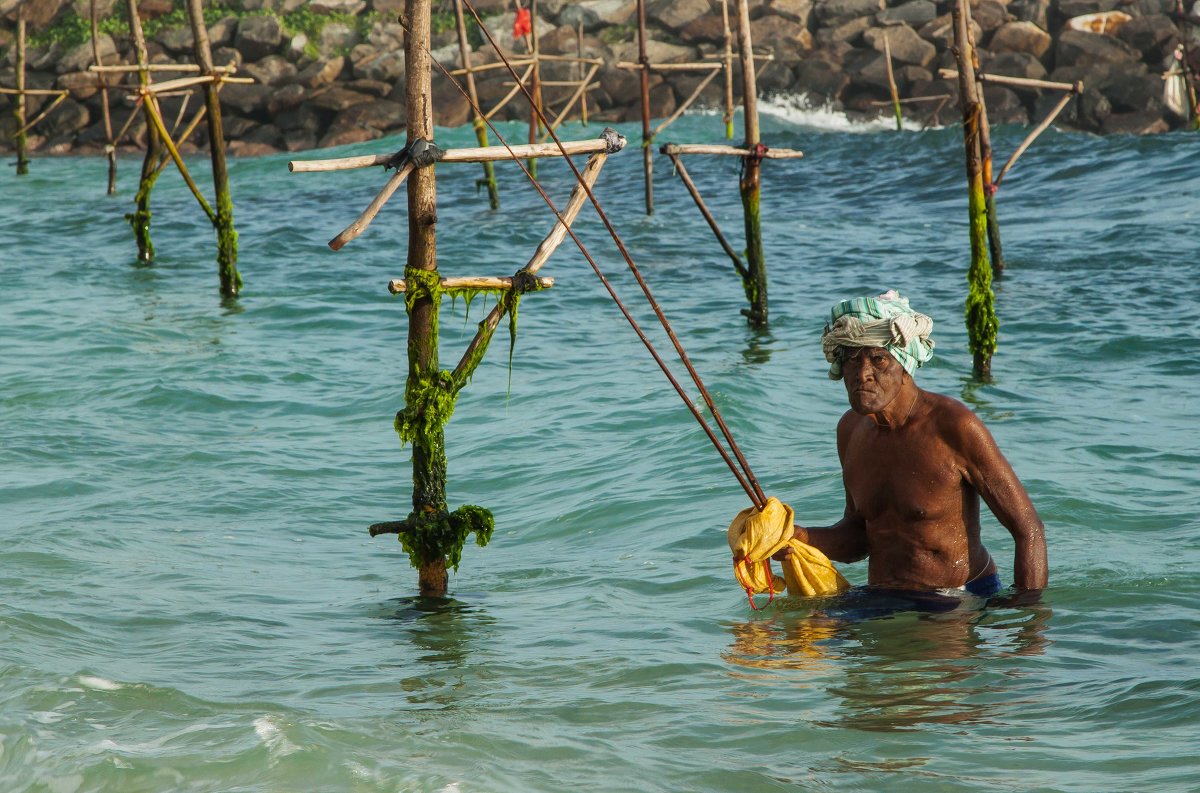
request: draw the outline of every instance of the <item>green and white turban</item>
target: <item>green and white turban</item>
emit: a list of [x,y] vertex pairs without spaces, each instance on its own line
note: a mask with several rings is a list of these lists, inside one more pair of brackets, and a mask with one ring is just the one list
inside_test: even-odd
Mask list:
[[836,380],[842,377],[841,347],[878,347],[886,349],[911,376],[923,364],[932,358],[934,343],[929,337],[933,328],[932,318],[911,310],[907,299],[893,289],[877,297],[862,297],[840,302],[831,309],[830,321],[825,327],[822,336],[822,346],[825,357],[830,363],[829,378]]

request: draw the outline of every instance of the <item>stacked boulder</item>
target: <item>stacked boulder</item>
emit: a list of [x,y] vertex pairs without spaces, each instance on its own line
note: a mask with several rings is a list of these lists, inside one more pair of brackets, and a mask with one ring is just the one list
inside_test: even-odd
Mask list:
[[[221,91],[230,151],[241,156],[363,142],[401,131],[405,125],[403,31],[397,19],[403,0],[242,0],[213,5],[229,11],[208,28],[215,61],[256,79],[254,85],[226,84]],[[1190,54],[1200,52],[1200,36],[1180,26],[1172,0],[973,0],[972,23],[984,72],[1086,85],[1085,92],[1059,122],[1094,132],[1154,133],[1180,127],[1185,120],[1163,104],[1163,76],[1181,43]],[[791,96],[861,118],[890,114],[885,50],[889,49],[901,97],[941,97],[905,106],[904,113],[927,123],[951,123],[957,111],[957,83],[938,77],[940,68],[953,68],[951,0],[751,0],[751,35],[763,60],[758,81],[761,94]],[[637,61],[636,4],[631,0],[540,0],[535,24],[540,51],[604,59],[598,86],[587,94],[591,119],[629,122],[640,117],[640,81],[636,71],[616,67],[619,61]],[[90,40],[67,48],[52,38],[27,51],[27,87],[66,89],[71,94],[30,136],[31,149],[45,153],[96,152],[105,145],[99,80],[88,68],[94,62]],[[648,56],[653,64],[713,60],[724,52],[724,25],[720,0],[647,0]],[[1054,93],[989,85],[985,92],[992,124],[1037,122],[1058,98]],[[83,23],[91,0],[30,0],[24,9],[31,33]],[[651,75],[651,105],[656,116],[667,117],[699,85],[702,73],[674,72]],[[151,63],[191,63],[192,36],[186,24],[159,24],[147,42]],[[470,110],[463,95],[435,67],[433,81],[437,124],[454,127],[470,120]],[[451,3],[437,0],[433,58],[451,70],[461,65]],[[15,86],[15,19],[20,0],[0,0],[0,85]],[[525,51],[513,38],[514,9],[511,0],[474,0],[490,28],[507,51]],[[488,108],[511,90],[511,78],[499,68],[477,78],[480,100]],[[97,42],[104,64],[130,64],[135,61],[129,38],[102,34]],[[142,19],[181,20],[182,0],[140,0]],[[1120,18],[1103,32],[1076,29],[1068,22],[1082,15],[1115,10],[1119,4]],[[11,148],[13,97],[0,95],[0,148]],[[556,61],[543,65],[543,79],[552,82],[578,78],[579,65]],[[167,119],[186,119],[200,103],[175,96],[162,100]],[[132,108],[129,91],[113,93],[114,123],[119,128]],[[724,89],[717,79],[703,93],[700,104],[720,107]],[[519,98],[498,114],[500,119],[528,119],[529,111]],[[125,139],[131,148],[145,140],[144,122],[135,118]],[[553,106],[573,91],[562,85],[546,87],[545,96]],[[101,14],[121,17],[125,3],[98,0]],[[475,65],[497,59],[476,35]],[[205,146],[203,125],[199,126],[184,150]],[[29,97],[30,117],[53,98]],[[297,14],[305,16],[307,34],[288,27]],[[128,76],[111,82],[136,83]]]

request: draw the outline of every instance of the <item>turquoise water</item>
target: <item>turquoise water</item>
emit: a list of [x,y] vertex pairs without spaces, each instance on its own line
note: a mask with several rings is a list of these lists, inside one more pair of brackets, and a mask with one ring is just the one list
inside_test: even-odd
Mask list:
[[[212,231],[177,176],[165,175],[154,195],[156,263],[139,266],[127,224],[137,161],[121,160],[121,196],[105,198],[102,159],[36,159],[28,178],[0,172],[0,790],[9,791],[997,791],[1198,790],[1200,783],[1198,432],[1200,372],[1196,236],[1200,196],[1195,135],[1102,138],[1049,132],[1023,157],[998,194],[1009,268],[997,290],[1002,329],[993,385],[972,385],[962,315],[967,260],[961,136],[954,130],[821,129],[818,117],[781,114],[764,119],[767,141],[807,151],[801,163],[767,163],[763,199],[773,324],[763,333],[744,326],[740,285],[665,160],[658,158],[657,214],[643,216],[637,143],[611,160],[596,189],[769,493],[784,497],[810,525],[835,520],[843,500],[832,434],[845,392],[827,379],[817,337],[828,305],[848,295],[898,288],[936,320],[937,359],[919,375],[925,387],[965,399],[989,424],[1047,523],[1052,585],[1037,607],[988,607],[836,625],[813,618],[814,603],[782,601],[753,613],[732,577],[723,529],[747,499],[569,241],[544,270],[558,285],[524,301],[511,374],[502,336],[460,401],[447,433],[451,503],[491,507],[498,527],[489,548],[468,547],[447,599],[415,598],[415,574],[394,537],[368,538],[366,526],[408,514],[410,464],[391,427],[404,393],[406,314],[384,286],[404,270],[405,204],[399,196],[365,235],[335,255],[324,245],[372,199],[380,173],[288,174],[285,155],[232,163],[245,292],[233,306],[219,302]],[[502,167],[503,212],[489,213],[473,166],[439,166],[439,256],[444,275],[512,274],[552,224],[535,193]],[[741,239],[735,162],[689,166],[729,236]],[[632,306],[636,293],[594,215],[585,209],[580,233]],[[459,304],[443,320],[443,365],[454,364],[482,313]],[[717,117],[687,117],[666,138],[720,141]],[[989,515],[983,534],[1008,579],[1012,542]],[[560,203],[572,186],[563,164],[543,161],[540,175]],[[996,149],[1011,152],[1024,130],[999,128]],[[469,129],[440,132],[444,144],[468,145]],[[390,140],[346,149],[361,154],[399,148]],[[864,564],[842,566],[853,583],[865,582]]]

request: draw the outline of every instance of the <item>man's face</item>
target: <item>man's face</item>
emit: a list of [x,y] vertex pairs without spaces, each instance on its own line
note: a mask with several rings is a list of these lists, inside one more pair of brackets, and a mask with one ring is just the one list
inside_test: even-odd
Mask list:
[[844,347],[842,351],[842,373],[850,404],[853,410],[861,415],[877,413],[887,407],[898,395],[907,375],[903,367],[886,349],[878,347]]

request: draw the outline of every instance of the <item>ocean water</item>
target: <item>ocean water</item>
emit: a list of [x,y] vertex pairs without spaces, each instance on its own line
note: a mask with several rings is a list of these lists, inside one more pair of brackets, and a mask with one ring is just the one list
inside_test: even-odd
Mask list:
[[[391,426],[404,397],[406,315],[385,284],[404,270],[406,205],[399,195],[362,237],[335,254],[324,243],[359,214],[384,180],[378,171],[292,175],[285,154],[231,164],[245,291],[235,304],[218,299],[213,232],[177,176],[167,172],[154,192],[155,263],[139,265],[127,223],[138,161],[122,158],[119,197],[106,197],[103,159],[35,159],[28,177],[0,173],[0,791],[89,791],[1192,791],[1200,789],[1200,610],[1198,244],[1200,173],[1196,135],[1100,138],[1051,130],[1024,156],[997,194],[1009,271],[996,283],[1001,332],[993,384],[972,383],[962,315],[968,254],[961,134],[953,127],[898,133],[773,104],[763,122],[766,142],[805,150],[804,161],[765,163],[762,212],[770,278],[771,328],[748,329],[738,280],[664,158],[656,158],[656,214],[644,216],[636,124],[623,127],[632,145],[611,159],[595,190],[709,387],[762,484],[812,526],[834,521],[843,501],[833,436],[845,391],[826,377],[818,336],[830,303],[896,287],[936,320],[937,358],[918,375],[924,387],[964,399],[989,425],[1047,523],[1051,585],[1037,606],[967,602],[945,614],[909,613],[845,624],[819,618],[820,603],[782,599],[754,612],[732,577],[724,528],[748,500],[569,241],[542,271],[558,285],[523,301],[511,369],[503,330],[447,426],[451,505],[484,504],[498,519],[489,547],[468,546],[446,599],[417,598],[415,575],[394,536],[368,538],[367,525],[409,513],[411,466]],[[475,188],[477,166],[439,166],[439,262],[444,275],[512,274],[551,227],[550,214],[513,166],[500,167],[503,209],[493,214]],[[736,162],[690,160],[689,169],[734,245],[742,238]],[[577,223],[582,239],[649,330],[653,321],[592,210]],[[454,364],[483,312],[457,303],[442,313],[442,364]],[[662,137],[679,142],[722,142],[719,117],[689,115]],[[1010,581],[1012,540],[989,515],[983,537]],[[539,175],[560,205],[573,185],[564,164],[544,159]],[[999,127],[994,140],[1002,160],[1025,130]],[[382,153],[402,145],[395,138],[347,148],[344,153]],[[469,129],[439,130],[442,145],[469,145]],[[862,563],[841,567],[854,584],[866,581]],[[565,130],[566,139],[598,135],[596,125]]]

